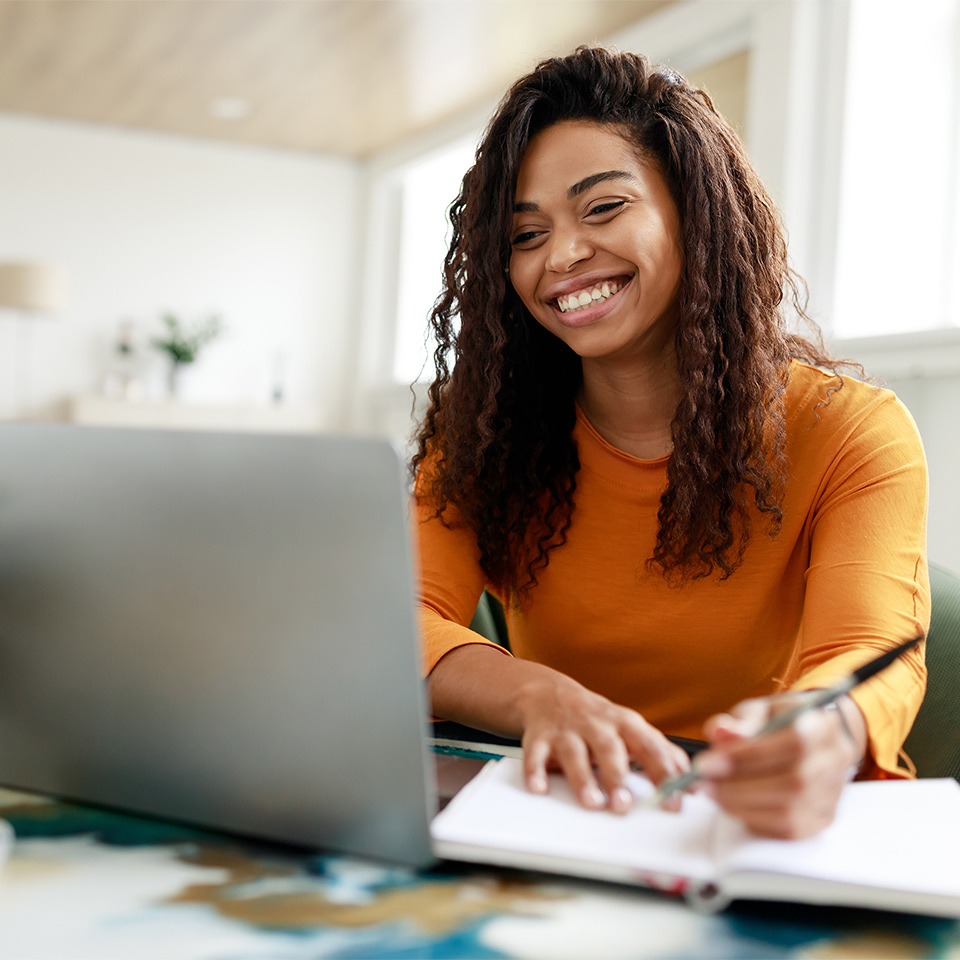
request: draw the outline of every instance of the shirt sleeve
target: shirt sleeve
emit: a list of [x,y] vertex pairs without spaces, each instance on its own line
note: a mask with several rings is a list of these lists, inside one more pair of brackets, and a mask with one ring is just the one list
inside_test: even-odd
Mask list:
[[[807,573],[796,689],[826,687],[901,641],[927,632],[930,616],[930,595],[926,559],[927,469],[919,433],[909,413],[891,392],[878,391],[866,410],[818,439],[832,459],[822,478],[811,518],[811,555]],[[863,774],[878,778],[901,778],[913,773],[899,764],[900,751],[925,694],[926,674],[922,644],[850,693],[865,717],[869,744]]]
[[508,651],[469,628],[481,595],[486,585],[486,579],[480,564],[480,554],[475,535],[461,518],[455,507],[448,504],[442,517],[438,517],[432,500],[425,492],[424,474],[429,475],[430,466],[427,460],[418,477],[415,504],[416,536],[420,561],[419,608],[424,674],[430,673],[444,655],[459,646],[476,643],[488,645],[508,656]]

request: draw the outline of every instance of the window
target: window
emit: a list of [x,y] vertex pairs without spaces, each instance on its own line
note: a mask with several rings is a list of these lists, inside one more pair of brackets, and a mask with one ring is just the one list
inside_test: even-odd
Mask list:
[[957,148],[960,135],[960,1],[934,0],[908,6],[889,0],[853,0],[850,14],[834,300],[833,335],[839,337],[873,336],[960,325],[960,298],[956,279],[960,273],[960,155]]
[[477,137],[471,136],[457,140],[411,165],[402,172],[400,183],[400,233],[396,310],[396,334],[392,376],[397,382],[410,383],[420,379],[431,380],[434,373],[430,347],[427,341],[427,319],[442,286],[442,266],[450,236],[447,209],[458,194],[463,175],[473,162]]

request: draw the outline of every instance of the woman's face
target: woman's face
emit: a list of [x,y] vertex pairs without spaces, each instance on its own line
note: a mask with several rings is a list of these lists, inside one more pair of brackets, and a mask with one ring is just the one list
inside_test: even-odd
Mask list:
[[537,321],[584,358],[640,360],[659,355],[672,344],[682,263],[679,214],[663,176],[654,165],[639,158],[636,148],[610,127],[587,121],[564,121],[542,131],[530,141],[519,170],[511,238],[510,280],[522,301]]

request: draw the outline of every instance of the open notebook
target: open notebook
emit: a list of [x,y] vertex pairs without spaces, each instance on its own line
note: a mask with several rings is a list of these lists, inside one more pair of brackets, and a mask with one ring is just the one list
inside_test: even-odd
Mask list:
[[[756,899],[853,906],[960,917],[960,784],[953,780],[858,782],[846,786],[834,823],[815,838],[796,842],[755,838],[702,794],[686,796],[680,815],[638,805],[626,817],[579,808],[565,780],[553,775],[548,796],[533,795],[523,787],[521,761],[507,757],[488,764],[433,821],[432,834],[436,853],[448,858],[549,871],[647,886],[682,894],[702,909],[718,910],[734,899]],[[652,784],[640,775],[631,775],[634,794],[640,798],[653,793]]]

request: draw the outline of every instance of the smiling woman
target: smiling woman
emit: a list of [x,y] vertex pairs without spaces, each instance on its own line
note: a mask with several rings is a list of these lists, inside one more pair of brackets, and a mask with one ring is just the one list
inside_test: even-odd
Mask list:
[[[664,736],[706,737],[712,745],[699,762],[719,803],[759,833],[807,836],[829,824],[849,768],[877,777],[907,777],[898,755],[924,692],[922,651],[905,657],[878,682],[759,742],[749,736],[806,690],[828,686],[897,642],[925,631],[930,616],[925,551],[926,468],[916,428],[896,397],[845,374],[819,343],[791,332],[790,321],[805,318],[779,217],[736,136],[703,92],[639,55],[583,47],[569,57],[548,60],[513,86],[493,118],[453,205],[444,289],[432,314],[437,370],[414,461],[420,526],[425,653],[435,714],[523,740],[527,784],[543,791],[547,766],[563,769],[584,805],[624,812],[632,801],[623,783],[631,760],[658,782],[687,766],[686,756]],[[505,603],[513,657],[467,628],[484,587]]]
[[[649,458],[671,452],[670,420],[680,397],[673,346],[678,320],[678,298],[682,261],[682,244],[678,210],[655,161],[643,161],[619,132],[591,122],[567,121],[548,127],[531,140],[518,173],[510,269],[511,283],[532,317],[581,357],[585,380],[627,381],[642,369],[657,378],[649,385],[661,398],[654,408],[660,415],[639,434],[615,437],[601,427],[601,434],[627,452]],[[603,413],[585,408],[591,399],[585,392],[580,401],[586,415],[596,427]]]

